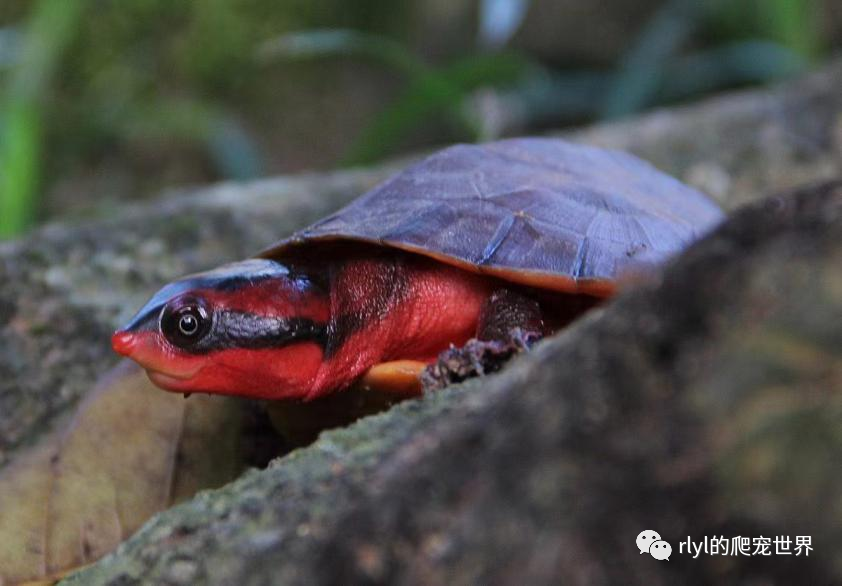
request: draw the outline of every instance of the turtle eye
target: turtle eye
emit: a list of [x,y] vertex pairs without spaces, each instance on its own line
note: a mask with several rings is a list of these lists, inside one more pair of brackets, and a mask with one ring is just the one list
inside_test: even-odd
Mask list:
[[210,329],[211,317],[205,303],[198,299],[191,298],[189,299],[180,299],[167,305],[162,312],[160,324],[161,330],[166,339],[174,345],[183,348],[191,346],[201,339]]
[[178,326],[179,332],[186,337],[192,337],[198,332],[199,326],[199,321],[193,313],[185,312],[179,317]]

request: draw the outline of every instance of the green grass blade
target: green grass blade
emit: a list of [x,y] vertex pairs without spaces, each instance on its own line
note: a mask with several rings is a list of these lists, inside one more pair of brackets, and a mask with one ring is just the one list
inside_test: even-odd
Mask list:
[[4,113],[4,123],[0,129],[2,136],[0,143],[0,238],[8,238],[21,232],[30,222],[34,212],[35,198],[38,186],[40,143],[40,116],[37,108],[30,103],[17,100],[7,104]]
[[42,0],[34,8],[18,62],[13,68],[0,100],[0,238],[6,238],[20,233],[30,225],[36,208],[42,156],[41,101],[46,93],[65,46],[76,29],[86,0]]

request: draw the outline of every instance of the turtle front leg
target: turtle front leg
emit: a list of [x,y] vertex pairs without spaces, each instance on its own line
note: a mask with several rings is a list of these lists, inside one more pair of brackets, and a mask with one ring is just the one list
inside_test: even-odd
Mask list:
[[476,336],[460,348],[453,347],[441,353],[436,362],[428,366],[421,375],[422,386],[425,392],[440,389],[450,384],[463,381],[468,378],[497,371],[514,355],[528,349],[545,335],[545,327],[540,304],[533,299],[510,289],[499,289],[490,295],[480,313]]

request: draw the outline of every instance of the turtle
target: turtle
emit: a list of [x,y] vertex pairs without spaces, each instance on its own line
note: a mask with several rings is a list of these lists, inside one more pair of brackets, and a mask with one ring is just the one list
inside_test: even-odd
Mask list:
[[269,246],[252,258],[179,279],[161,288],[111,340],[115,351],[140,363],[154,384],[168,391],[218,393],[264,399],[309,401],[337,393],[357,383],[378,387],[397,397],[416,396],[424,391],[424,381],[443,384],[489,370],[487,366],[562,328],[589,309],[612,297],[624,282],[653,271],[717,225],[724,214],[712,199],[630,154],[552,138],[526,137],[448,147],[407,168],[331,215]]

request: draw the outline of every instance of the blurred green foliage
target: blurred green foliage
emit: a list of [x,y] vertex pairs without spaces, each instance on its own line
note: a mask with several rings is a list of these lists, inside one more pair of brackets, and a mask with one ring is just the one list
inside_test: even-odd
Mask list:
[[344,161],[346,165],[366,164],[382,157],[407,134],[424,121],[439,114],[450,117],[463,132],[467,140],[477,141],[483,138],[481,130],[469,114],[460,106],[471,91],[483,87],[498,87],[514,83],[529,70],[529,62],[515,55],[509,54],[476,55],[463,58],[439,67],[433,67],[407,49],[404,45],[383,37],[351,30],[315,30],[284,35],[265,44],[260,52],[264,59],[312,59],[329,57],[352,56],[372,60],[396,71],[404,77],[407,87],[391,106],[385,109],[352,144]]
[[65,0],[43,0],[37,6],[32,16],[17,65],[6,81],[5,91],[0,96],[0,238],[18,234],[30,223],[34,210],[40,176],[42,129],[42,97],[49,90],[52,77],[63,51],[76,29],[83,6],[83,2],[69,2]]
[[222,176],[241,180],[261,174],[260,154],[233,114],[231,105],[260,86],[261,67],[254,57],[255,45],[280,31],[317,25],[329,14],[332,21],[359,28],[390,26],[398,21],[391,17],[399,12],[376,1],[357,1],[353,7],[334,0],[287,0],[282,3],[259,0],[209,0],[176,4],[167,0],[40,0],[36,2],[5,0],[0,10],[0,26],[5,38],[20,37],[19,59],[0,75],[0,238],[19,233],[32,222],[45,172],[58,175],[87,158],[104,156],[117,145],[141,142],[178,142],[200,145]]
[[[603,118],[615,118],[636,112],[657,101],[660,95],[689,95],[744,83],[769,81],[797,73],[820,54],[822,46],[818,16],[820,6],[816,0],[667,0],[652,17],[621,62],[600,113]],[[705,32],[715,39],[713,50],[701,51],[684,58],[686,46]],[[674,67],[677,61],[685,67]]]
[[719,38],[731,40],[761,38],[775,42],[808,59],[817,58],[825,48],[826,42],[821,32],[821,3],[817,0],[710,0],[711,31]]
[[[262,134],[260,107],[271,107],[279,87],[293,92],[303,75],[324,76],[324,60],[348,64],[360,62],[389,73],[395,84],[383,110],[344,142],[346,164],[365,163],[393,153],[414,133],[435,126],[431,121],[446,121],[454,139],[471,140],[493,138],[495,130],[478,118],[469,98],[483,88],[493,88],[523,112],[525,128],[625,115],[656,104],[730,86],[766,81],[794,73],[822,55],[826,45],[820,34],[819,0],[665,0],[614,70],[559,69],[508,47],[531,7],[529,0],[475,0],[476,28],[463,33],[472,38],[457,51],[432,59],[419,54],[412,4],[379,0],[207,0],[182,3],[161,0],[5,0],[0,8],[0,238],[20,233],[38,216],[38,196],[54,181],[96,160],[124,157],[138,149],[179,159],[187,152],[199,153],[210,169],[206,177],[245,179],[262,175],[273,139]],[[138,182],[156,173],[133,170]],[[161,174],[160,184],[167,185],[170,177]],[[303,103],[318,96],[302,95]]]

